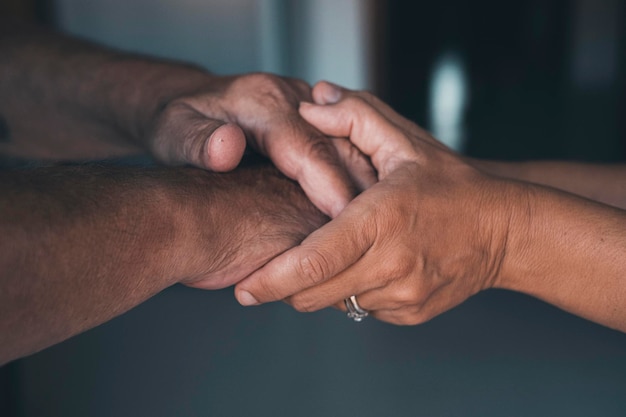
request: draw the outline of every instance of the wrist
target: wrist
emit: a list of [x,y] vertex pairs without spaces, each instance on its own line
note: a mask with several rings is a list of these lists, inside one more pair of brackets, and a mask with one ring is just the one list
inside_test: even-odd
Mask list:
[[533,212],[533,194],[532,187],[524,183],[497,178],[492,178],[495,182],[490,187],[496,196],[493,204],[485,213],[492,220],[491,227],[492,232],[488,244],[491,251],[491,264],[495,266],[493,275],[488,277],[485,288],[513,289],[513,282],[520,274],[529,242],[529,230]]
[[508,179],[524,180],[526,176],[524,163],[503,161],[489,160],[465,157],[465,161],[470,165],[483,172],[493,176]]
[[539,211],[537,196],[538,191],[534,185],[515,181],[506,181],[510,190],[506,199],[506,235],[500,271],[493,284],[494,288],[521,291],[526,279],[532,274],[533,264],[530,260],[529,252],[533,245],[537,243],[534,231],[535,224],[539,221],[537,217]]
[[149,136],[153,128],[153,124],[160,113],[170,102],[180,97],[196,93],[200,90],[213,90],[218,78],[202,68],[187,64],[170,61],[152,59],[123,54],[113,56],[100,66],[97,77],[102,80],[114,80],[114,85],[103,84],[103,88],[109,91],[103,91],[101,96],[107,98],[105,105],[103,117],[112,119],[112,123],[124,132],[130,141],[145,148],[149,148]]

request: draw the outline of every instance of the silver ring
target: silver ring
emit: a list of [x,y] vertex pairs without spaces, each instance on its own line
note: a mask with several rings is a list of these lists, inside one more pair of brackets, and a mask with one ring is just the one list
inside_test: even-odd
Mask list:
[[355,294],[343,300],[348,311],[347,314],[348,317],[353,319],[355,322],[359,322],[369,315],[368,311],[361,308],[358,303]]

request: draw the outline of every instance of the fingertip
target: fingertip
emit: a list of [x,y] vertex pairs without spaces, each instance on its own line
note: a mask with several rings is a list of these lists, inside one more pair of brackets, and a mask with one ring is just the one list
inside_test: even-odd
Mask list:
[[246,145],[246,140],[244,132],[238,125],[232,123],[228,123],[217,127],[206,141],[203,153],[203,163],[206,169],[218,172],[225,172],[235,169],[241,160],[245,151]]
[[349,193],[350,193],[350,197],[340,197],[336,200],[332,201],[330,208],[329,206],[330,217],[335,218],[342,212],[356,194],[352,189]]
[[320,81],[313,87],[312,92],[312,96],[315,103],[320,104],[333,104],[339,102],[342,96],[342,88],[335,84],[331,83],[327,81]]
[[245,290],[237,288],[236,288],[235,292],[235,296],[238,302],[243,306],[251,306],[258,305],[260,304],[258,300],[249,292]]
[[306,170],[299,182],[306,194],[315,206],[319,208],[323,213],[333,219],[337,217],[349,203],[358,193],[356,185],[352,183],[351,179],[347,172],[338,165],[323,166],[323,175],[315,174],[321,172],[317,165]]
[[298,111],[300,115],[303,119],[309,123],[312,123],[309,121],[316,119],[316,110],[320,108],[320,106],[316,104],[304,101],[299,103]]
[[299,110],[302,110],[307,111],[307,110],[315,107],[315,105],[316,104],[305,101],[301,101],[299,104]]

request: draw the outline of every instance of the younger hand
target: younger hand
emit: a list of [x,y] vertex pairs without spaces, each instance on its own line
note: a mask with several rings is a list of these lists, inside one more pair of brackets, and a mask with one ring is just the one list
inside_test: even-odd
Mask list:
[[[505,253],[508,223],[512,221],[507,198],[518,198],[506,185],[472,168],[416,125],[403,118],[370,94],[342,90],[339,103],[327,105],[302,104],[300,110],[303,118],[327,135],[348,138],[365,154],[370,156],[380,181],[354,199],[337,218],[313,233],[298,246],[284,253],[237,285],[236,297],[245,305],[285,299],[299,311],[313,311],[333,305],[344,310],[343,299],[357,294],[359,304],[379,319],[398,324],[415,324],[423,322],[455,306],[480,290],[490,287],[498,275]],[[324,96],[333,86],[321,82],[314,88],[314,96]]]

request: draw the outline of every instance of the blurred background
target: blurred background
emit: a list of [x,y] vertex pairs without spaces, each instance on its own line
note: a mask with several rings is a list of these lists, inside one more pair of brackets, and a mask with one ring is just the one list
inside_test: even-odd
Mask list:
[[[231,289],[207,293],[177,286],[169,289],[117,319],[42,352],[0,368],[0,416],[343,416],[626,416],[626,335],[589,323],[526,296],[503,291],[487,291],[426,324],[416,327],[393,327],[370,319],[357,325],[335,310],[302,315],[279,303],[245,310],[234,301]],[[626,6],[621,0],[436,1],[346,0],[3,0],[0,11],[118,48],[193,62],[220,74],[266,71],[303,78],[312,84],[323,78],[354,88],[374,90],[401,113],[423,125],[455,149],[479,157],[514,160],[551,158],[613,162],[626,161]]]

